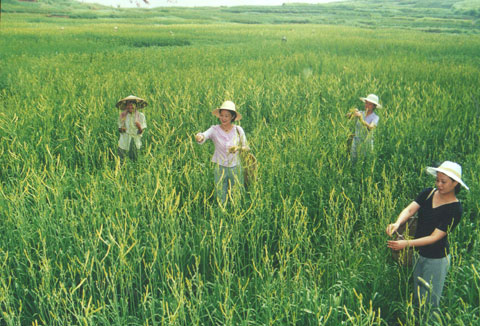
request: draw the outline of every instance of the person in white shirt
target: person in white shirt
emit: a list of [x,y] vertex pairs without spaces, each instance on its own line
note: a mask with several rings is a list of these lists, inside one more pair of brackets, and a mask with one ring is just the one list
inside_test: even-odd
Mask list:
[[121,110],[118,121],[118,130],[120,134],[118,145],[118,155],[123,160],[126,156],[135,161],[138,157],[138,152],[142,145],[141,139],[144,131],[147,127],[145,115],[137,110],[147,107],[147,102],[141,98],[131,95],[117,102],[116,107]]
[[356,118],[358,119],[355,126],[355,133],[353,137],[353,142],[351,148],[351,156],[354,163],[360,156],[363,157],[374,151],[374,142],[373,131],[377,126],[379,121],[379,117],[375,112],[375,110],[383,107],[379,102],[378,96],[374,94],[370,94],[365,98],[362,97],[359,99],[365,103],[365,111],[360,111],[356,108],[347,114],[347,117],[351,119]]

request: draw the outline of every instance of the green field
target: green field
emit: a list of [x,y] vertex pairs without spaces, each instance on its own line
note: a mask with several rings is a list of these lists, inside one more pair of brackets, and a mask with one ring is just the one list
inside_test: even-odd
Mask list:
[[[442,313],[435,315],[431,325],[480,325],[480,284],[479,185],[480,179],[480,37],[474,8],[470,28],[407,25],[387,28],[363,27],[359,24],[269,22],[270,13],[257,14],[262,23],[246,24],[224,21],[205,22],[219,9],[166,9],[183,13],[168,20],[148,11],[113,10],[111,17],[84,17],[96,13],[81,6],[65,16],[59,4],[53,17],[51,3],[21,4],[10,0],[3,4],[0,43],[0,325],[427,325],[415,316],[411,297],[411,269],[396,266],[386,245],[385,228],[422,189],[435,183],[423,170],[426,166],[449,159],[462,164],[465,181],[472,191],[459,193],[464,209],[463,219],[451,237],[453,260],[442,299]],[[210,112],[226,99],[234,100],[243,116],[242,124],[259,163],[259,181],[225,210],[218,208],[213,191],[212,143],[197,147],[192,136],[217,122]],[[383,106],[376,135],[376,157],[352,168],[345,143],[354,126],[344,116],[349,109],[362,104],[357,97],[378,93]],[[116,102],[131,93],[144,98],[151,104],[144,110],[148,122],[141,161],[121,163],[116,155],[118,138]]]

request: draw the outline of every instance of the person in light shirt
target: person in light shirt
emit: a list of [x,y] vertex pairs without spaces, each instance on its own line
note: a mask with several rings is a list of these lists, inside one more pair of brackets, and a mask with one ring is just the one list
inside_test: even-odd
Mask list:
[[146,101],[136,96],[131,95],[117,102],[116,107],[121,110],[118,120],[118,130],[120,134],[118,145],[118,155],[122,160],[127,156],[134,161],[138,159],[138,152],[142,145],[141,139],[144,131],[147,127],[145,115],[138,110],[143,108],[148,105]]
[[377,126],[379,121],[379,117],[375,112],[375,110],[383,107],[379,102],[378,96],[374,94],[369,94],[366,98],[362,97],[359,99],[365,103],[365,107],[364,111],[360,111],[356,108],[347,113],[347,117],[350,119],[356,118],[357,120],[355,127],[355,133],[353,136],[353,141],[351,147],[351,155],[353,162],[356,162],[358,158],[366,156],[373,151],[374,142],[373,131]]
[[242,116],[236,109],[235,104],[231,101],[225,101],[220,107],[212,111],[212,114],[216,116],[219,120],[220,124],[211,126],[207,131],[195,134],[196,143],[203,144],[209,139],[213,141],[215,149],[212,160],[215,164],[214,176],[217,199],[224,205],[234,185],[238,185],[243,186],[242,170],[239,153],[242,151],[248,151],[249,149],[244,131],[242,127],[234,124],[232,122],[241,120]]

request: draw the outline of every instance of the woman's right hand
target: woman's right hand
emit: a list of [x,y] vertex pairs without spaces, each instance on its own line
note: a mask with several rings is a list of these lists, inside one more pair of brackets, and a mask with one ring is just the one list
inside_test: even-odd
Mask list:
[[398,230],[398,229],[400,225],[397,223],[392,223],[394,224],[389,224],[386,229],[386,233],[390,236],[392,236],[393,233]]
[[195,136],[196,141],[200,143],[201,142],[204,140],[204,136],[200,133],[197,133]]

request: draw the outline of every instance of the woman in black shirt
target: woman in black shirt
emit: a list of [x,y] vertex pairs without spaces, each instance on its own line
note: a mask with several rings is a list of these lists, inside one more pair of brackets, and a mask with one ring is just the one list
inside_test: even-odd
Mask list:
[[460,221],[462,211],[462,207],[456,196],[462,186],[469,189],[461,179],[461,166],[455,162],[445,161],[438,168],[428,167],[426,171],[436,177],[436,188],[428,188],[422,191],[413,202],[408,205],[399,215],[396,222],[387,226],[387,234],[391,236],[399,227],[418,211],[418,223],[414,240],[408,240],[388,241],[388,247],[396,250],[400,250],[406,247],[418,247],[419,256],[416,260],[414,271],[414,299],[419,304],[424,300],[434,306],[438,307],[450,261],[448,233],[452,231]]

